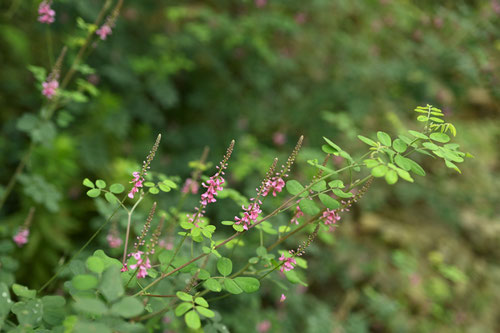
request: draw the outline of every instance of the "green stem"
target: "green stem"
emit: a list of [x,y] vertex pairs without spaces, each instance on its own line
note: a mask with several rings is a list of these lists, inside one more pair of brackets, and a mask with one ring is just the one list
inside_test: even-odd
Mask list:
[[126,264],[126,258],[128,246],[129,237],[130,233],[131,221],[132,215],[135,209],[142,200],[144,197],[144,193],[141,193],[140,197],[128,213],[128,220],[126,232],[125,243],[123,257],[122,263],[124,267]]
[[[38,293],[39,293],[45,289],[59,274],[63,269],[67,266],[86,248],[100,232],[111,220],[112,218],[120,208],[119,204],[114,211],[108,218],[103,225],[100,226],[96,231],[82,247],[71,257],[69,261],[68,261],[59,268],[56,272],[38,291]],[[126,195],[122,200],[122,204],[126,199]]]

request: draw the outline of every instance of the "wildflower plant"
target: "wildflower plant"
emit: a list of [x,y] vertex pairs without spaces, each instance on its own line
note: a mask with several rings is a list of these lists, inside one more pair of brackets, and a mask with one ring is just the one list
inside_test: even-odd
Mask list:
[[[299,137],[296,147],[277,172],[278,158],[272,161],[253,197],[246,199],[239,216],[221,221],[210,219],[206,212],[209,206],[216,205],[222,193],[231,191],[227,175],[231,170],[231,156],[237,145],[233,139],[220,162],[213,171],[205,165],[206,153],[201,159],[192,175],[184,182],[150,170],[155,168],[155,156],[160,153],[160,134],[139,170],[132,171],[132,179],[127,187],[119,183],[109,185],[103,180],[83,179],[88,196],[96,200],[102,196],[114,210],[79,252],[60,267],[54,276],[37,291],[15,284],[9,286],[1,282],[0,316],[16,318],[10,325],[31,328],[89,330],[93,329],[126,331],[157,325],[157,319],[168,312],[179,318],[194,331],[212,323],[216,316],[210,300],[214,297],[258,292],[263,284],[286,277],[289,283],[307,285],[300,271],[308,268],[308,250],[320,233],[330,233],[342,225],[342,218],[357,201],[368,195],[371,186],[377,186],[375,180],[383,178],[390,186],[401,180],[412,183],[415,176],[425,176],[426,172],[414,157],[418,154],[442,159],[446,167],[459,171],[458,165],[469,155],[459,150],[459,145],[450,141],[457,132],[452,124],[444,122],[443,114],[438,108],[428,105],[414,109],[423,128],[392,136],[380,130],[374,137],[357,136],[369,149],[357,159],[325,136],[322,150],[326,154],[323,164],[314,159],[306,162],[317,172],[307,185],[290,176],[304,139]],[[77,270],[68,268],[98,235],[106,231],[110,249],[98,250],[83,260],[84,265]],[[42,296],[62,276],[70,279],[64,283],[64,292],[72,296],[68,300],[60,296]],[[254,255],[243,263],[230,259],[240,243],[252,248]],[[186,196],[198,196],[198,205],[187,213],[183,211]],[[178,203],[164,202],[160,194],[179,190]],[[341,156],[346,164],[335,169],[326,164],[332,156]],[[145,219],[135,218],[138,206],[148,205],[149,213]],[[127,227],[123,229],[113,219],[121,209]],[[270,198],[279,203],[272,210],[264,209],[264,201]],[[276,297],[276,302],[285,302],[289,292],[283,289]],[[192,185],[198,182],[202,172],[208,173],[197,192]],[[123,244],[123,257],[114,259],[111,249],[121,249]],[[161,240],[174,237],[172,247],[160,246]],[[259,235],[260,245],[247,241],[252,233]],[[287,216],[287,225],[276,223],[279,213]],[[19,231],[14,240],[18,245],[27,243]],[[28,221],[22,230],[27,230],[34,215],[31,211]],[[72,304],[69,316],[65,305],[66,301]],[[12,301],[11,292],[16,295],[17,301]],[[43,311],[35,312],[42,304]],[[129,247],[132,237],[136,241]]]

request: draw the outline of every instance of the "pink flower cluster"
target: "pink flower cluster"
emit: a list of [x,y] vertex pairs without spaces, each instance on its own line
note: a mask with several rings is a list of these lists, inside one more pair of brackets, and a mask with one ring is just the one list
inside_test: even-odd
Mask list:
[[102,40],[106,40],[108,34],[109,36],[112,32],[112,31],[111,27],[107,24],[103,24],[98,30],[97,28],[96,34],[99,35],[100,39]]
[[199,187],[197,182],[190,178],[187,178],[185,182],[181,191],[182,193],[186,194],[190,193],[195,194],[199,191],[198,190]]
[[286,299],[286,297],[283,293],[280,298],[280,302],[284,302]]
[[201,183],[203,187],[207,188],[207,191],[201,195],[201,204],[204,206],[209,205],[207,204],[212,203],[216,202],[215,196],[217,196],[218,191],[222,191],[223,187],[222,186],[225,182],[224,178],[219,174],[217,174],[213,176],[205,183]]
[[51,6],[51,2],[52,1],[48,2],[44,0],[40,4],[38,10],[39,18],[38,16],[38,21],[42,23],[50,24],[54,22],[55,18],[55,11],[51,9],[50,4]]
[[16,235],[15,234],[13,238],[14,242],[19,246],[17,247],[21,247],[28,242],[29,230],[29,229],[22,227],[18,230],[18,231]]
[[134,198],[135,192],[136,194],[139,190],[139,188],[143,187],[143,183],[144,179],[140,174],[139,172],[134,172],[133,175],[134,179],[130,182],[133,183],[134,183],[134,185],[130,192],[128,193],[128,197],[132,199]]
[[272,177],[274,178],[270,179],[266,182],[266,185],[262,194],[263,196],[267,196],[272,189],[272,194],[275,198],[278,192],[279,193],[280,193],[285,185],[285,184],[284,180],[280,177]]
[[117,248],[121,246],[123,242],[121,238],[118,236],[116,232],[111,232],[107,235],[106,239],[110,248]]
[[327,208],[325,212],[323,213],[324,223],[325,225],[329,225],[331,226],[337,222],[339,219],[340,221],[340,216],[338,215],[337,210],[331,210]]
[[280,261],[284,262],[281,267],[280,270],[283,274],[284,271],[289,271],[295,268],[293,266],[297,264],[295,258],[291,257],[285,257],[285,255],[283,253],[279,259]]
[[251,225],[256,222],[257,219],[259,215],[262,211],[259,205],[263,203],[259,200],[258,201],[251,203],[246,209],[243,205],[242,208],[244,212],[244,213],[242,218],[236,217],[235,218],[235,223],[236,225],[243,224],[243,228],[244,230],[248,230]]
[[305,215],[304,214],[300,208],[300,207],[298,204],[296,207],[296,211],[293,217],[290,222],[293,223],[295,223],[297,225],[299,224],[298,219]]
[[42,93],[44,95],[49,99],[51,99],[56,93],[59,86],[59,84],[57,80],[56,79],[52,79],[42,83],[43,88]]
[[144,278],[148,275],[147,270],[151,268],[149,257],[146,257],[145,261],[141,256],[145,253],[141,251],[137,251],[136,253],[132,253],[131,256],[133,256],[137,261],[137,263],[135,264],[130,265],[130,268],[133,269],[139,268],[137,275],[137,278]]

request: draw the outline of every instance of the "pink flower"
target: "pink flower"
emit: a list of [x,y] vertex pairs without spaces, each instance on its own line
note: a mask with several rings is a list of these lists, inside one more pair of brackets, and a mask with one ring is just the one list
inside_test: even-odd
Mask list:
[[117,232],[111,232],[107,235],[106,239],[108,243],[108,245],[112,248],[117,248],[121,246],[122,244],[122,239],[115,233]]
[[59,86],[59,84],[57,80],[53,79],[52,80],[45,82],[42,83],[43,88],[42,93],[44,95],[49,99],[51,99],[56,93]]
[[284,302],[286,299],[286,297],[283,293],[280,298],[280,302]]
[[331,210],[327,208],[325,212],[323,213],[324,223],[325,225],[329,225],[331,226],[341,219],[336,210]]
[[257,219],[259,215],[262,211],[260,208],[260,204],[262,204],[261,200],[258,201],[251,204],[246,208],[243,205],[242,208],[244,211],[243,217],[239,218],[240,217],[235,217],[235,224],[240,225],[238,224],[243,224],[243,228],[244,230],[248,230],[251,225],[256,222]]
[[295,223],[297,225],[299,224],[298,219],[305,215],[304,214],[300,208],[298,204],[296,207],[296,211],[293,217],[290,222],[293,223]]
[[190,178],[187,178],[181,191],[182,193],[186,194],[190,193],[195,194],[198,192],[198,187],[199,189],[198,183],[194,181]]
[[173,242],[169,240],[170,241],[164,240],[166,239],[161,239],[159,242],[159,246],[167,250],[172,250],[173,248]]
[[210,178],[206,183],[202,183],[203,187],[207,188],[207,191],[201,195],[201,204],[204,206],[209,205],[207,204],[212,203],[216,202],[215,196],[217,196],[218,192],[223,190],[222,186],[225,182],[224,178],[220,175],[216,175],[211,177]]
[[285,257],[283,253],[279,259],[279,260],[284,262],[281,266],[280,270],[283,274],[284,271],[289,271],[295,268],[293,266],[297,264],[295,258],[291,257]]
[[275,132],[273,135],[273,143],[278,146],[281,146],[285,144],[286,140],[286,135],[281,132]]
[[258,323],[257,326],[257,331],[260,333],[264,333],[268,332],[271,327],[271,322],[269,320],[265,320],[263,321]]
[[260,8],[264,7],[267,3],[267,0],[255,0],[255,3],[256,7]]
[[139,172],[133,172],[134,179],[130,182],[133,183],[134,183],[134,185],[128,195],[129,198],[133,199],[136,192],[137,193],[138,192],[140,187],[143,187],[143,183],[144,179],[140,174]]
[[96,32],[96,34],[99,35],[101,40],[106,40],[107,36],[108,35],[112,34],[112,30],[110,26],[107,24],[103,24]]
[[38,16],[38,21],[42,23],[50,24],[54,22],[55,18],[55,11],[51,9],[50,4],[51,6],[51,1],[48,1],[50,2],[43,0],[40,4],[38,10],[39,18]]
[[13,238],[14,242],[19,246],[17,247],[21,247],[28,242],[29,230],[26,228],[20,227],[16,235],[15,234]]
[[284,179],[280,178],[273,177],[273,178],[267,181],[266,186],[262,194],[263,196],[267,196],[270,190],[272,189],[272,193],[275,198],[277,194],[277,192],[280,193],[285,185]]
[[147,270],[151,268],[150,260],[148,256],[146,259],[142,259],[142,254],[144,254],[144,252],[140,251],[135,252],[137,253],[132,253],[131,256],[133,256],[137,261],[137,263],[130,265],[131,270],[132,269],[136,269],[138,268],[137,278],[144,278],[148,275]]
[[299,13],[297,14],[296,14],[294,18],[296,23],[299,24],[304,24],[306,21],[307,17],[305,13]]

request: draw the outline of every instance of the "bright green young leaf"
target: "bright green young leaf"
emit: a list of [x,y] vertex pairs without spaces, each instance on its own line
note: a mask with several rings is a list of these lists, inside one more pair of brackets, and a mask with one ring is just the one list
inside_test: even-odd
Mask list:
[[407,144],[402,140],[398,138],[399,139],[395,139],[393,143],[393,147],[396,152],[401,153],[405,152],[407,148]]
[[396,171],[399,177],[409,182],[414,182],[413,178],[410,175],[407,171],[399,168],[397,168]]
[[338,152],[340,152],[343,150],[340,147],[327,138],[325,137],[322,138],[332,147]]
[[371,170],[371,174],[375,177],[384,177],[388,171],[388,169],[386,165],[385,165],[382,164],[375,167]]
[[99,189],[94,189],[96,188],[92,189],[88,191],[87,190],[87,195],[90,197],[95,198],[99,196],[101,192],[101,190]]
[[319,194],[318,196],[320,200],[323,204],[326,207],[332,210],[338,209],[340,207],[340,203],[339,202],[328,195],[326,194]]
[[112,184],[109,189],[112,193],[117,194],[118,194],[122,193],[125,189],[123,185],[118,183],[114,184]]
[[108,202],[113,204],[114,203],[118,202],[118,200],[114,194],[109,192],[105,192],[104,197],[105,195],[105,198]]
[[175,315],[177,316],[181,316],[193,308],[193,304],[192,303],[184,302],[178,305],[175,310]]
[[154,187],[150,187],[149,189],[149,193],[154,194],[158,194],[160,192],[158,188]]
[[385,175],[386,182],[391,185],[396,183],[398,179],[398,175],[396,171],[394,170],[388,170],[386,174]]
[[100,179],[96,180],[96,186],[101,189],[105,188],[106,186],[106,182],[103,180]]
[[221,275],[222,274],[223,276],[227,276],[231,274],[232,270],[232,262],[229,258],[221,257],[217,262],[217,268]]
[[191,302],[193,299],[192,295],[189,294],[184,292],[178,291],[176,294],[178,298],[182,300],[182,301]]
[[358,139],[367,144],[371,146],[376,147],[378,146],[376,142],[364,136],[360,135],[357,135]]
[[209,307],[209,305],[206,300],[202,297],[196,297],[195,299],[195,303],[204,307]]
[[413,130],[409,130],[408,133],[417,138],[427,140],[428,138],[428,136],[424,134]]
[[446,134],[438,132],[435,132],[430,134],[430,139],[441,143],[446,143],[450,141],[450,137]]
[[200,319],[198,313],[194,310],[192,310],[185,315],[185,321],[188,327],[192,328],[193,329],[198,329],[202,326],[201,325]]
[[83,185],[87,187],[93,188],[95,187],[94,183],[87,178],[86,177],[83,181]]
[[345,188],[345,186],[342,181],[343,180],[333,180],[328,183],[328,186],[332,188]]
[[171,190],[171,188],[166,185],[162,183],[159,183],[158,186],[161,191],[166,192],[170,192]]
[[209,309],[200,306],[196,306],[195,308],[199,314],[203,315],[205,317],[209,318],[213,318],[215,315],[213,311]]
[[387,133],[380,131],[377,132],[377,137],[380,142],[384,145],[390,147],[392,142],[391,139],[391,137]]

